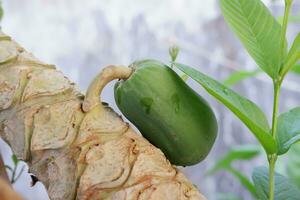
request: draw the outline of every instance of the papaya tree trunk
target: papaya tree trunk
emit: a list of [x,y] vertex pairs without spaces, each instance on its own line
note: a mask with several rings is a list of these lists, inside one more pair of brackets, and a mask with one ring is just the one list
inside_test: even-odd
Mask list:
[[[42,63],[12,40],[9,36],[0,33],[0,135],[11,147],[18,158],[27,162],[30,170],[47,188],[50,199],[55,200],[69,200],[73,199],[88,200],[98,199],[121,200],[176,200],[200,200],[205,198],[186,178],[183,174],[170,164],[161,151],[152,145],[137,133],[117,114],[105,103],[99,102],[90,106],[89,101],[77,90],[76,85],[69,80],[52,65]],[[96,85],[95,81],[102,81],[98,77],[91,86]],[[102,80],[108,77],[102,76]]]

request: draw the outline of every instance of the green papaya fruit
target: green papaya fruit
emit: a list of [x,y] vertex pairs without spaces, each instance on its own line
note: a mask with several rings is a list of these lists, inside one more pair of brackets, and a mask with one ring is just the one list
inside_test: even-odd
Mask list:
[[125,80],[120,80],[116,83],[114,92],[116,103],[123,114],[137,127],[144,137],[148,139],[153,144],[162,150],[172,164],[183,166],[187,166],[196,164],[203,160],[209,153],[216,139],[218,127],[214,113],[207,102],[193,90],[169,67],[160,62],[153,60],[142,60],[129,66],[134,70],[129,78]]

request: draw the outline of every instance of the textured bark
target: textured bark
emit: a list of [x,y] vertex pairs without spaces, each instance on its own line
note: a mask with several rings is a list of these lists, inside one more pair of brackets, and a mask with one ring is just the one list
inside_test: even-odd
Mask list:
[[0,134],[3,139],[8,142],[19,159],[25,160],[29,165],[30,171],[38,177],[45,185],[52,200],[78,199],[141,200],[197,200],[206,199],[198,191],[165,157],[162,152],[132,130],[130,126],[106,104],[102,103],[94,106],[86,112],[82,108],[84,97],[76,88],[75,84],[71,82],[59,71],[52,65],[42,63],[1,32],[0,37]]

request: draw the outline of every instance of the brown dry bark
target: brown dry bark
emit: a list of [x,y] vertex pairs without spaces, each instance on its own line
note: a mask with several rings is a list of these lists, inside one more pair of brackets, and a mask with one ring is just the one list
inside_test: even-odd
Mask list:
[[7,36],[1,33],[0,38],[0,135],[10,146],[19,159],[26,161],[29,165],[30,171],[42,181],[48,190],[49,197],[53,200],[89,199],[126,200],[201,200],[206,199],[199,192],[176,167],[171,165],[160,150],[156,148],[138,134],[118,115],[105,103],[94,105],[89,109],[81,109],[85,97],[76,89],[76,85],[69,80],[54,66],[43,63],[35,58]]

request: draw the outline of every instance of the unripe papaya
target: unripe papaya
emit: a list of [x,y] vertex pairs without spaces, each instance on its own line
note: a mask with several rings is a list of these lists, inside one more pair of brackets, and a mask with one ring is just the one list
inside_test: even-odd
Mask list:
[[153,144],[162,150],[172,164],[183,166],[193,165],[203,160],[209,153],[213,145],[217,135],[217,122],[214,114],[208,103],[198,94],[193,90],[169,67],[160,62],[153,60],[144,60],[133,63],[130,67],[134,70],[128,79],[118,81],[115,86],[115,94],[116,104],[124,115],[137,127],[144,137],[148,139]]

